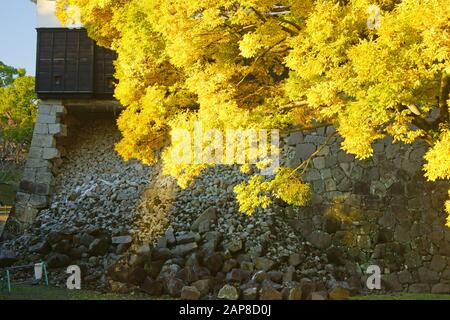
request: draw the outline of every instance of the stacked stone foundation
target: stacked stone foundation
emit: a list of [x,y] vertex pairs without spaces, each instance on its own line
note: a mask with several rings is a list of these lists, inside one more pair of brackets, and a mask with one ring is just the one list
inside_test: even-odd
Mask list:
[[[322,246],[327,255],[329,262],[340,267],[344,270],[352,270],[355,261],[362,274],[370,264],[379,266],[383,272],[382,284],[383,290],[392,291],[450,293],[450,228],[445,226],[446,216],[444,205],[450,185],[448,181],[427,182],[423,175],[424,155],[428,147],[424,142],[417,141],[410,145],[394,143],[388,137],[373,144],[374,154],[370,159],[359,161],[341,149],[342,138],[336,137],[313,161],[303,178],[312,185],[312,200],[309,206],[298,209],[289,208],[293,213],[292,226],[300,232],[305,238]],[[294,156],[289,165],[295,167],[314,153],[335,129],[329,127],[305,134],[295,133],[287,137],[287,145],[293,149]]]
[[54,178],[62,161],[61,156],[65,150],[56,142],[61,138],[67,136],[67,128],[64,123],[64,118],[67,112],[65,107],[62,102],[56,101],[43,101],[39,104],[35,127],[30,148],[19,189],[14,206],[6,224],[2,237],[4,239],[11,238],[21,233],[34,222],[37,215],[40,209],[44,209],[50,205],[50,199],[54,185]]

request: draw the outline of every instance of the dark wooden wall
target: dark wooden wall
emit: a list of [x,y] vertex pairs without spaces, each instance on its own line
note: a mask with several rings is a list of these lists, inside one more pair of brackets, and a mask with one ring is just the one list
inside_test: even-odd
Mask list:
[[113,51],[97,46],[93,40],[89,38],[85,29],[46,28],[38,29],[36,79],[36,92],[40,98],[62,99],[65,98],[112,98],[114,87],[114,69],[113,62],[116,56]]

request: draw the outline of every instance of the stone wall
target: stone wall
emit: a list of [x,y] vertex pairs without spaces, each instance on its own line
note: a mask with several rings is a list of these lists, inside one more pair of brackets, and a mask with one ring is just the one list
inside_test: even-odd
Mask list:
[[[325,147],[306,172],[304,177],[306,181],[311,183],[313,191],[312,203],[309,207],[297,209],[289,208],[295,213],[291,223],[305,238],[326,250],[328,261],[336,265],[351,267],[350,262],[356,262],[363,274],[366,267],[372,264],[379,265],[384,273],[383,284],[385,289],[395,291],[450,293],[450,229],[445,226],[445,214],[443,205],[450,187],[448,182],[431,183],[424,180],[422,168],[426,145],[419,142],[409,145],[398,143],[392,144],[390,139],[385,139],[374,144],[374,156],[368,160],[358,161],[340,149],[341,138],[336,137],[329,147]],[[325,140],[327,135],[333,132],[332,128],[322,129],[309,134],[298,133],[291,134],[285,141],[294,154],[289,165],[294,166],[314,152]]]
[[[450,184],[445,182],[429,183],[425,181],[421,167],[426,146],[420,143],[411,145],[393,144],[387,139],[376,143],[374,157],[360,162],[340,149],[341,138],[335,137],[312,162],[303,178],[312,185],[312,202],[306,207],[293,207],[277,201],[267,209],[258,209],[250,218],[238,212],[233,187],[247,178],[237,167],[218,166],[205,170],[188,189],[180,190],[173,179],[162,176],[158,167],[143,166],[139,163],[122,161],[114,151],[114,144],[120,137],[113,118],[100,121],[88,121],[79,117],[80,126],[68,130],[70,142],[67,146],[67,154],[62,152],[60,136],[66,134],[63,126],[59,132],[50,131],[50,126],[70,122],[62,107],[55,102],[39,107],[39,117],[23,183],[12,221],[24,226],[37,219],[26,235],[2,244],[4,250],[17,253],[17,261],[47,260],[52,270],[75,264],[82,266],[84,285],[94,289],[127,291],[140,290],[152,294],[164,293],[179,297],[192,291],[199,297],[218,297],[221,291],[233,291],[233,297],[245,298],[266,297],[269,291],[274,298],[297,292],[303,298],[329,298],[337,287],[353,293],[364,291],[367,265],[379,265],[382,271],[382,291],[393,291],[450,293],[450,231],[446,227],[443,206]],[[321,128],[315,132],[293,133],[284,138],[284,161],[294,167],[316,150],[334,130],[330,128]],[[50,278],[53,284],[64,285],[66,275],[63,269]],[[49,205],[47,192],[55,186],[51,208],[39,210]],[[51,179],[61,161],[60,156],[64,158],[63,171]],[[52,173],[48,180],[41,179],[43,173]]]
[[57,139],[66,136],[67,132],[67,128],[63,123],[63,118],[66,113],[66,109],[61,101],[51,101],[50,100],[40,102],[38,109],[36,122],[33,134],[32,140],[23,175],[19,191],[16,196],[15,204],[6,224],[2,237],[9,238],[19,234],[28,226],[34,222],[39,210],[48,207],[54,184],[54,176],[57,172],[58,168],[61,163],[61,147],[57,145]]

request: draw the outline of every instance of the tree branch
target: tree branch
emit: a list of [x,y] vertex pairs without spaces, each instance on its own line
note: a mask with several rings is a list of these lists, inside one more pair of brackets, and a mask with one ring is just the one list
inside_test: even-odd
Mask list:
[[422,116],[418,115],[411,110],[411,106],[407,106],[402,104],[400,104],[397,109],[397,111],[405,110],[407,109],[411,111],[415,116],[414,115],[412,122],[411,120],[411,124],[424,131],[425,135],[422,139],[426,142],[431,145],[433,145],[433,138],[430,134],[430,132],[434,127],[434,123],[430,123],[425,120]]
[[292,30],[282,25],[281,26],[281,21],[280,24],[279,24],[282,30],[288,33],[292,36],[297,36],[298,34],[298,32]]
[[301,30],[301,27],[295,23],[286,19],[279,17],[277,17],[277,19],[284,23],[286,23],[294,27],[295,28],[299,31]]
[[446,122],[450,124],[450,113],[449,106],[447,100],[449,99],[450,89],[450,77],[448,74],[444,73],[442,76],[441,81],[439,97],[439,102],[440,114],[439,119]]
[[308,159],[304,161],[297,167],[292,171],[290,175],[294,174],[297,171],[301,169],[302,169],[302,171],[300,175],[303,175],[308,167],[311,161],[328,145],[333,137],[337,135],[337,130],[329,135],[324,143],[313,153],[311,155]]
[[308,103],[305,99],[305,101],[300,101],[294,102],[284,106],[279,107],[280,109],[285,110],[291,110],[299,107],[308,105]]
[[324,124],[320,124],[313,126],[307,126],[299,128],[284,130],[280,131],[283,133],[287,133],[300,132],[310,131],[315,130],[320,128],[332,126],[332,123],[322,123]]
[[[281,26],[281,22],[289,23],[287,21],[287,20],[280,18],[279,17],[275,15],[274,18],[277,18],[275,19],[280,20],[280,24],[281,29],[292,36],[294,36],[298,35],[298,32],[292,30],[282,25]],[[254,12],[261,21],[265,23],[267,20],[265,16],[264,16],[265,14],[258,11],[255,8],[251,7],[250,9]],[[278,12],[277,14],[279,14]],[[267,13],[266,14],[267,16]]]
[[[274,44],[269,47],[264,51],[257,57],[255,59],[253,63],[251,64],[253,65],[261,58],[267,54],[270,50],[282,43],[287,39],[285,38],[283,38],[283,39]],[[251,70],[244,75],[244,77],[236,84],[237,88],[251,73]]]

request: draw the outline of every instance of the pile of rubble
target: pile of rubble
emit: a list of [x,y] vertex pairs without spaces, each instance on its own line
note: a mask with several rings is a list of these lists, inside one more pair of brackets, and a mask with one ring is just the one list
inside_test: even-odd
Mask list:
[[3,243],[0,255],[0,266],[16,261],[24,262],[47,261],[50,269],[50,283],[64,287],[66,279],[65,266],[76,264],[82,268],[82,287],[100,290],[127,292],[139,290],[152,295],[168,294],[174,297],[201,298],[253,299],[258,298],[321,299],[342,297],[359,290],[361,278],[353,264],[336,266],[330,263],[332,256],[325,250],[330,244],[330,235],[322,231],[314,231],[306,238],[292,222],[296,212],[280,203],[259,211],[250,217],[238,213],[233,187],[246,178],[237,167],[218,166],[208,169],[188,189],[180,190],[173,179],[162,176],[158,166],[148,167],[134,161],[125,162],[114,152],[114,143],[121,137],[112,120],[95,120],[84,124],[70,144],[59,173],[51,207],[40,211],[35,225],[21,237]]

